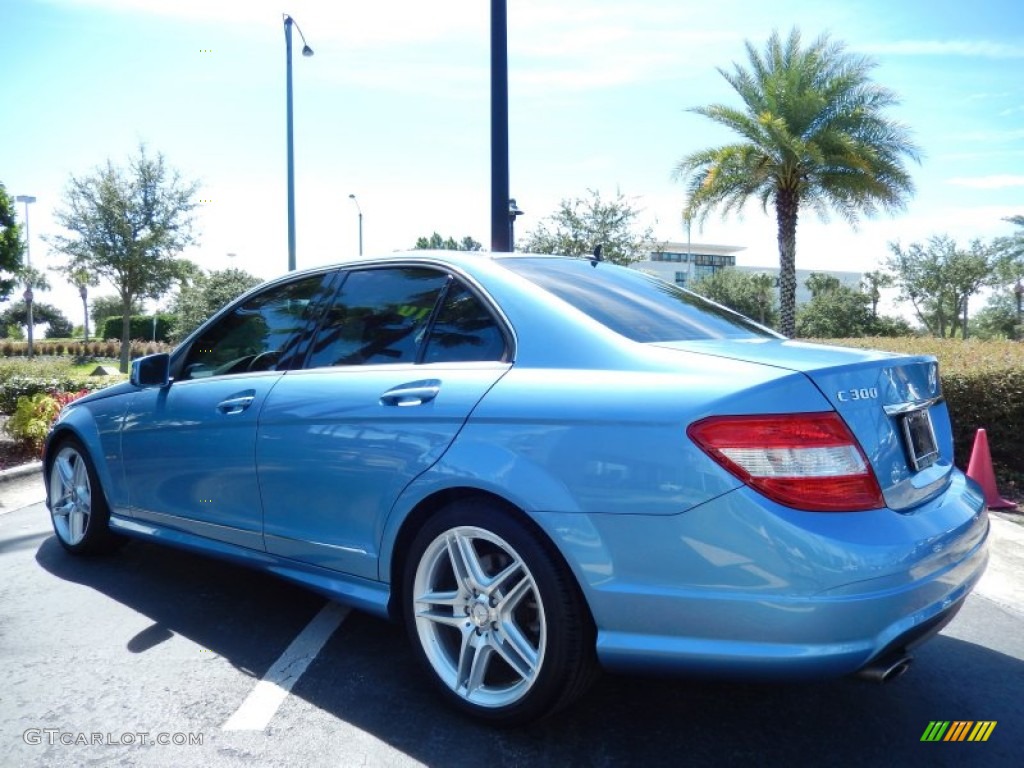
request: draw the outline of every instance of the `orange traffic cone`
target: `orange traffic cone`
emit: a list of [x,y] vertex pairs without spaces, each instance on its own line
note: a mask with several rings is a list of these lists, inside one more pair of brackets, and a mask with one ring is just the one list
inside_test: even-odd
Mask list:
[[966,474],[981,486],[984,493],[986,506],[991,509],[1011,509],[1017,507],[1014,503],[1006,500],[1001,497],[996,486],[996,482],[989,449],[986,431],[982,428],[977,431],[971,455]]

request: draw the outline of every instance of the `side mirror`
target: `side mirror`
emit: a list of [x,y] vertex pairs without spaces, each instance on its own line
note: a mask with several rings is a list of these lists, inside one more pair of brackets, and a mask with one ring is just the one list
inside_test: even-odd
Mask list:
[[170,355],[166,353],[159,353],[140,358],[133,361],[130,376],[131,384],[141,387],[164,387],[168,385],[170,380]]

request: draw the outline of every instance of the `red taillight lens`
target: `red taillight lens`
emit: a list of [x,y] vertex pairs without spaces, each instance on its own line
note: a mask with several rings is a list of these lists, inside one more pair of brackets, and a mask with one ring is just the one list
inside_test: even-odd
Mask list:
[[880,508],[884,503],[880,487],[859,445],[837,412],[711,417],[693,424],[686,430],[689,437],[725,469],[762,494],[786,506],[809,511],[856,511]]

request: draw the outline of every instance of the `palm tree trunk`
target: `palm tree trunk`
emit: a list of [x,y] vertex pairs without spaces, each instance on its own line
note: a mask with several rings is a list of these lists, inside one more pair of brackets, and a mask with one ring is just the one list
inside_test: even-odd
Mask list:
[[790,190],[779,190],[776,196],[777,234],[780,262],[779,281],[780,303],[780,333],[791,338],[795,335],[796,291],[795,259],[796,241],[796,231],[798,216],[798,199],[796,193]]

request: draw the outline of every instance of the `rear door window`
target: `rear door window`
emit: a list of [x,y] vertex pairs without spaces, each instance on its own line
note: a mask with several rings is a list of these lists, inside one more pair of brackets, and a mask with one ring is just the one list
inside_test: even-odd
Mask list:
[[505,360],[506,342],[500,326],[481,300],[462,284],[453,280],[449,287],[441,307],[431,328],[423,363],[448,362],[495,361]]
[[449,363],[505,360],[507,345],[502,327],[481,299],[448,272],[425,267],[358,269],[347,274],[336,296],[324,313],[311,348],[306,368],[333,366],[399,363]]
[[307,367],[311,368],[329,366],[417,362],[436,303],[448,280],[446,273],[426,268],[404,267],[360,270],[348,273],[335,299],[325,313],[310,352]]

